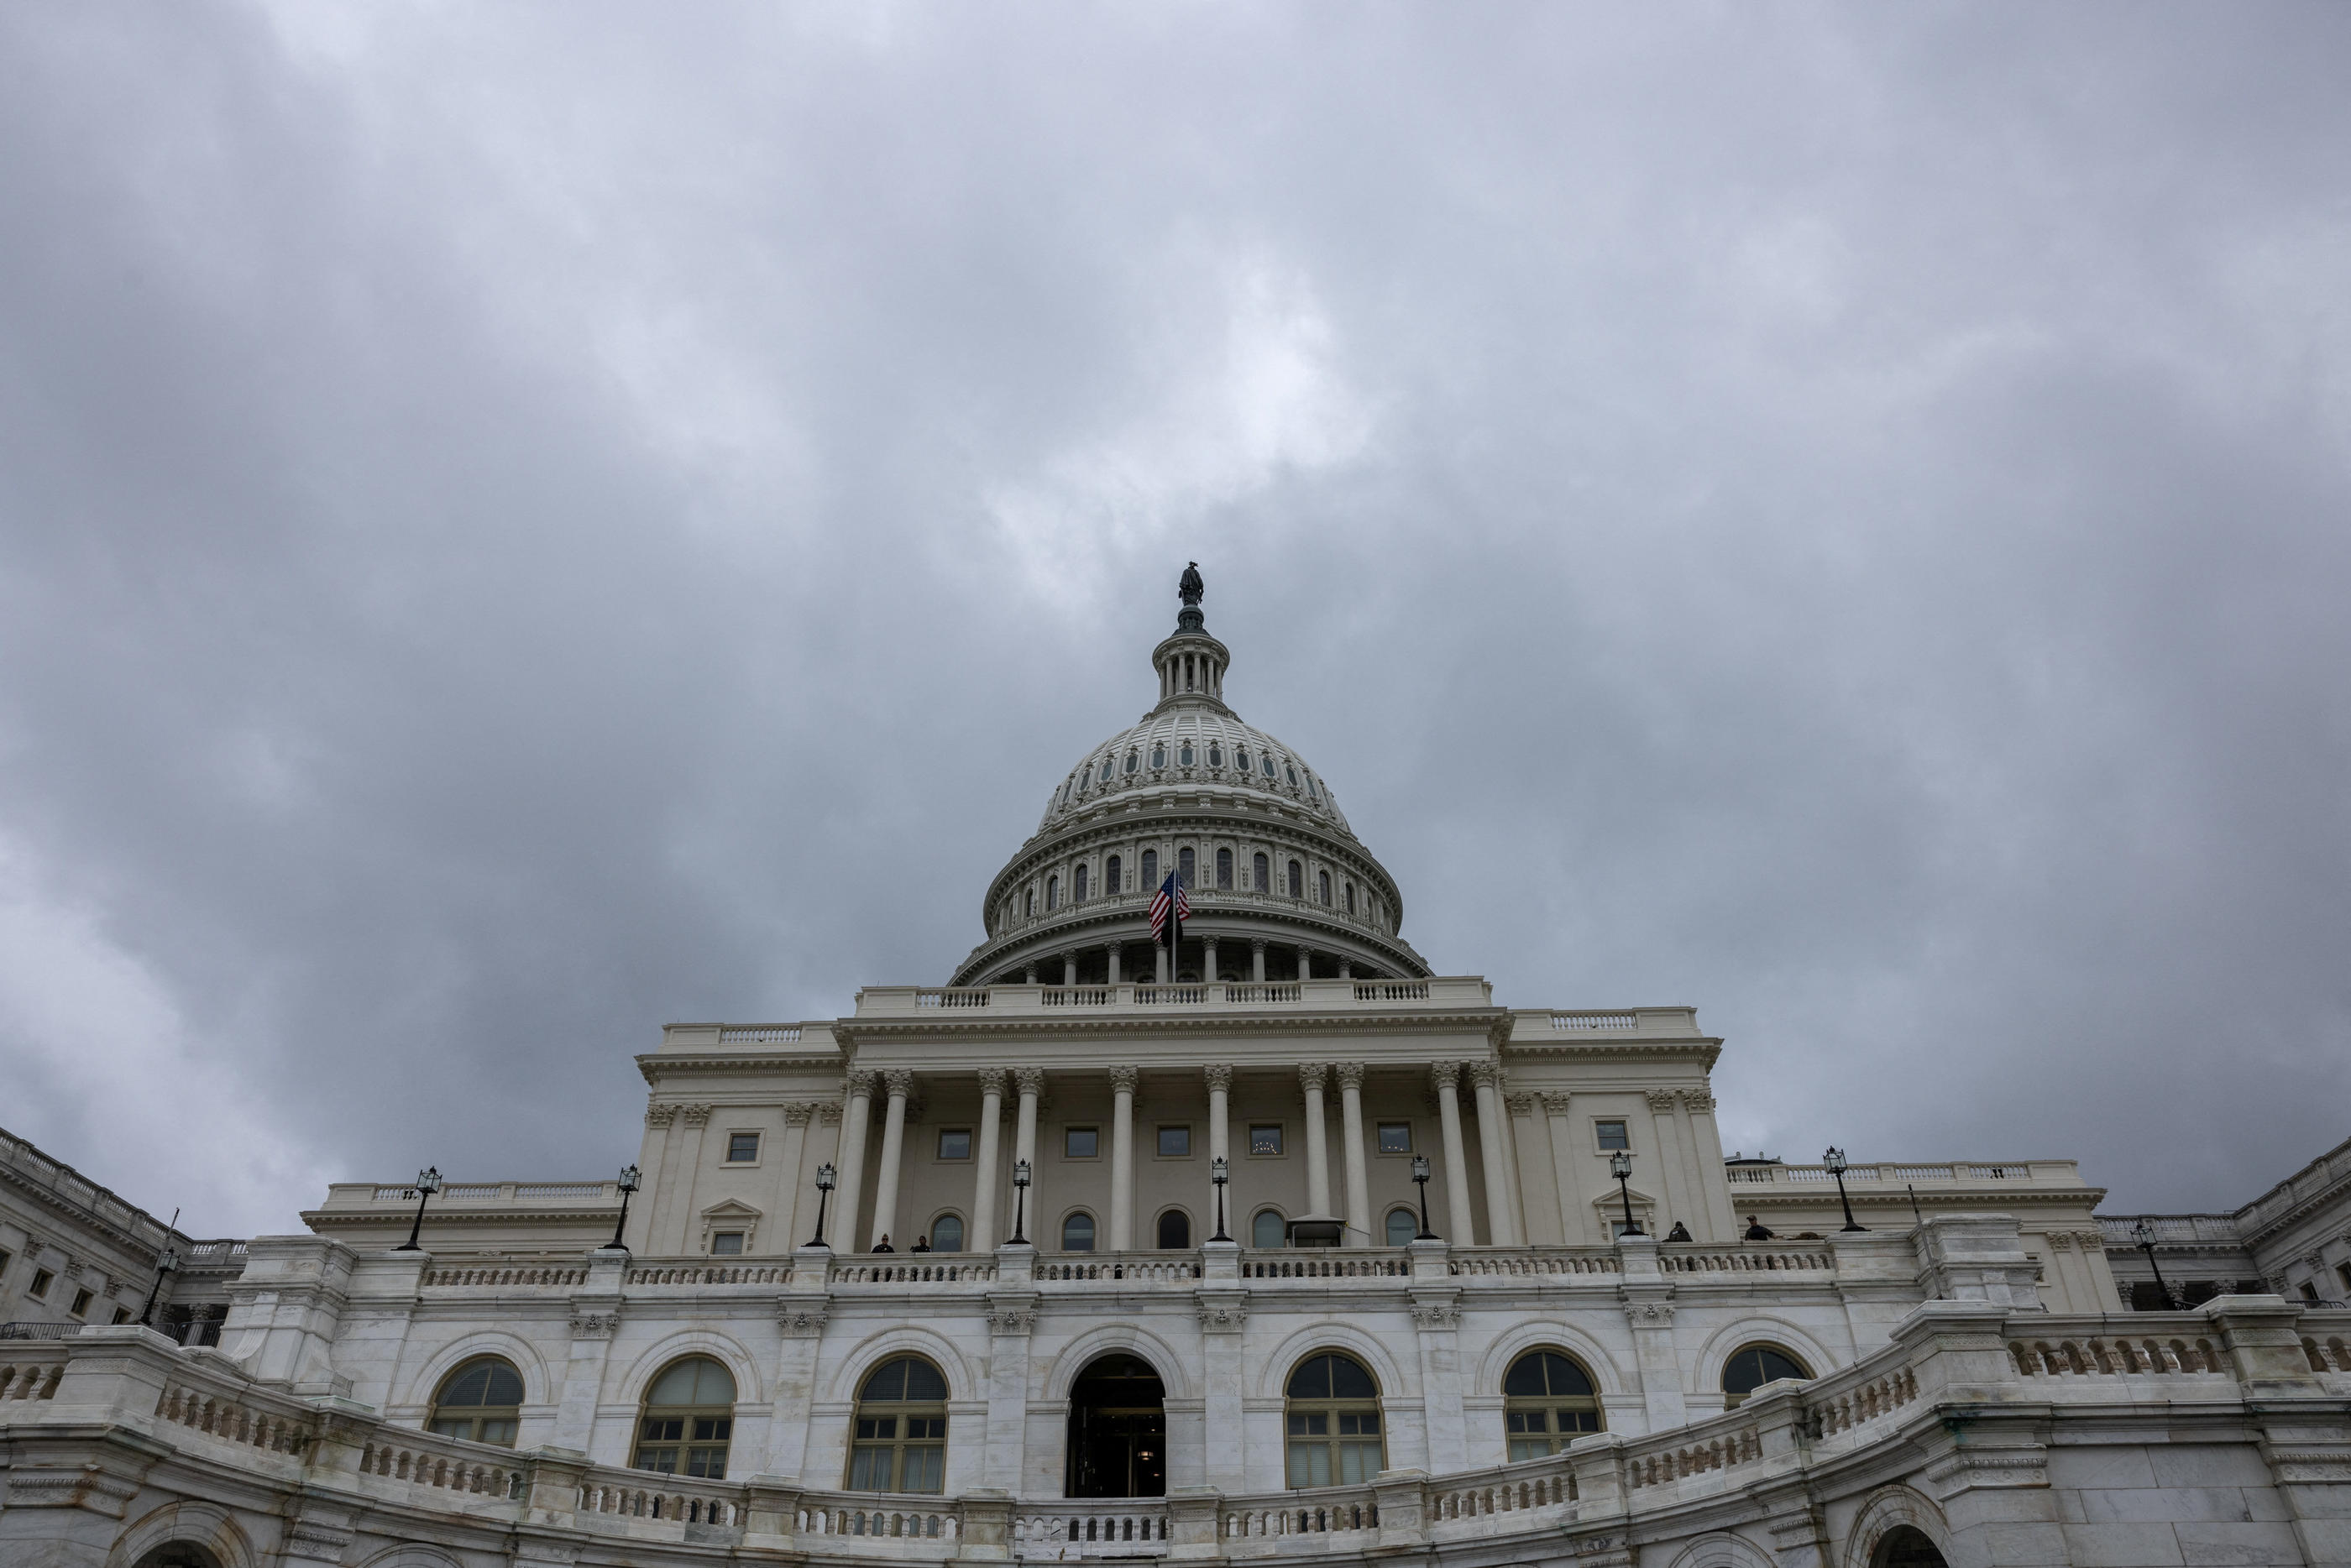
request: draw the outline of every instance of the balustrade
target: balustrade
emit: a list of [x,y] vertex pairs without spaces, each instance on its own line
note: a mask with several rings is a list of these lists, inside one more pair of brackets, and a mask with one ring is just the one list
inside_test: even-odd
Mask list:
[[406,1481],[416,1485],[508,1501],[521,1496],[523,1473],[515,1464],[513,1452],[454,1438],[427,1438],[402,1433],[398,1440],[384,1440],[393,1434],[387,1432],[363,1445],[360,1464],[360,1474]]
[[1165,1553],[1169,1539],[1165,1503],[1144,1500],[1064,1501],[1059,1502],[1023,1506],[1014,1511],[1010,1529],[1014,1552],[1029,1555],[1072,1557],[1157,1555]]
[[835,1261],[828,1268],[828,1282],[836,1285],[906,1284],[968,1284],[992,1282],[997,1277],[997,1267],[992,1259],[958,1257],[951,1254],[908,1254],[902,1262],[870,1256]]
[[742,1512],[739,1501],[715,1489],[686,1490],[674,1478],[632,1471],[621,1477],[596,1477],[583,1481],[578,1497],[580,1512],[705,1524],[741,1527]]
[[1311,1249],[1249,1251],[1242,1254],[1239,1270],[1242,1278],[1257,1280],[1358,1278],[1404,1278],[1411,1275],[1410,1261],[1395,1251],[1315,1248]]
[[1563,1248],[1536,1247],[1529,1248],[1454,1248],[1449,1260],[1449,1272],[1461,1277],[1531,1277],[1621,1274],[1622,1263],[1613,1248]]
[[1379,1521],[1376,1495],[1370,1487],[1301,1490],[1270,1499],[1228,1501],[1221,1507],[1221,1536],[1228,1542],[1294,1535],[1319,1535],[1376,1530]]
[[719,1264],[704,1262],[657,1262],[632,1265],[626,1272],[625,1282],[630,1285],[659,1286],[774,1284],[788,1282],[792,1271],[789,1263],[756,1264]]
[[1201,1278],[1202,1268],[1196,1258],[1188,1254],[1117,1253],[1106,1254],[1065,1253],[1042,1255],[1036,1261],[1034,1277],[1043,1282],[1172,1283],[1188,1285]]
[[2026,1376],[2116,1376],[2173,1374],[2230,1374],[2231,1370],[2210,1338],[2176,1336],[2168,1340],[2149,1335],[2104,1337],[2094,1335],[2011,1340],[2008,1347],[2019,1372]]
[[1765,1245],[1732,1249],[1708,1248],[1686,1251],[1671,1245],[1659,1247],[1658,1262],[1661,1272],[1687,1273],[1738,1272],[1834,1272],[1834,1257],[1826,1251],[1790,1250]]
[[299,1456],[308,1447],[313,1434],[298,1417],[266,1409],[219,1392],[176,1382],[166,1385],[156,1412],[162,1420],[228,1441],[286,1455]]

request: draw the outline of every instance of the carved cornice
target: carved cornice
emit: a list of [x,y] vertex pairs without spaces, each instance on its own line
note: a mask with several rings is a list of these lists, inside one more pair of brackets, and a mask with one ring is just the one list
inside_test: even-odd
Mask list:
[[666,1128],[672,1126],[675,1120],[680,1107],[674,1104],[653,1104],[647,1107],[644,1119],[646,1127]]
[[636,1058],[642,1076],[649,1085],[657,1085],[662,1077],[707,1074],[771,1074],[799,1070],[823,1072],[838,1071],[841,1059],[838,1052],[819,1055],[801,1054],[731,1054],[725,1055],[707,1055],[665,1052],[641,1054]]
[[706,1125],[714,1107],[707,1103],[684,1105],[680,1107],[681,1119],[684,1125],[690,1127],[698,1127]]
[[1671,1089],[1653,1089],[1646,1091],[1645,1097],[1653,1115],[1670,1115],[1677,1102],[1677,1093]]
[[608,1340],[613,1336],[619,1323],[618,1314],[574,1312],[569,1320],[569,1327],[572,1337],[579,1340]]
[[1045,1072],[1040,1066],[1019,1066],[1012,1071],[1017,1092],[1023,1096],[1042,1096],[1045,1084]]
[[816,1101],[788,1102],[783,1108],[785,1122],[788,1127],[804,1127],[810,1123],[818,1108]]

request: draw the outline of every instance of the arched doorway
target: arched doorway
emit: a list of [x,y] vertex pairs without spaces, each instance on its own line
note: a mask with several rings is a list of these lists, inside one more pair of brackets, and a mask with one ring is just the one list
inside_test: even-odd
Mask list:
[[172,1542],[152,1548],[140,1559],[137,1568],[221,1568],[218,1558],[205,1547],[192,1542]]
[[1871,1556],[1871,1568],[1948,1568],[1947,1561],[1929,1537],[1913,1526],[1901,1525],[1888,1532],[1880,1541]]
[[1131,1355],[1114,1352],[1088,1364],[1071,1390],[1068,1433],[1065,1495],[1073,1498],[1157,1497],[1165,1495],[1165,1429],[1164,1382],[1147,1363]]

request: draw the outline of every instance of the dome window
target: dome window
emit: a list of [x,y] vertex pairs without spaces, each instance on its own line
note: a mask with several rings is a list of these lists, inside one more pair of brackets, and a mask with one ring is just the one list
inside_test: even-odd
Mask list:
[[1315,781],[1310,772],[1306,776],[1306,787],[1309,799],[1320,803],[1321,797],[1317,790]]
[[1234,859],[1232,851],[1228,848],[1219,848],[1217,852],[1217,887],[1220,889],[1231,889],[1234,884]]
[[1037,896],[1036,891],[1033,888],[1026,891],[1025,910],[1027,917],[1033,918],[1037,912],[1036,906]]
[[1220,768],[1225,764],[1221,745],[1212,742],[1208,748],[1208,765],[1212,768]]
[[1156,850],[1144,850],[1141,859],[1141,881],[1138,891],[1155,891],[1159,883],[1158,857]]
[[1195,759],[1194,747],[1189,740],[1186,740],[1181,745],[1178,758],[1180,765],[1186,767],[1194,765]]
[[1303,898],[1303,869],[1299,860],[1291,859],[1287,864],[1288,896],[1293,898]]
[[1284,768],[1290,787],[1294,790],[1298,788],[1300,781],[1294,767],[1285,763]]
[[1106,755],[1102,761],[1100,772],[1100,781],[1104,784],[1111,782],[1113,775],[1113,759]]
[[1196,857],[1194,849],[1186,846],[1178,852],[1178,875],[1181,886],[1186,888],[1196,886]]
[[1319,901],[1327,908],[1332,902],[1332,887],[1330,874],[1326,871],[1317,872]]
[[1154,772],[1164,770],[1165,766],[1165,750],[1163,744],[1155,744],[1151,753],[1150,765]]
[[[1347,914],[1352,917],[1357,913],[1356,894],[1351,881],[1344,885],[1344,907]],[[1081,880],[1080,897],[1083,896]],[[1083,873],[1081,867],[1080,875],[1082,879]]]
[[1130,751],[1126,757],[1123,771],[1130,775],[1135,774],[1139,767],[1139,754],[1134,751]]
[[1270,754],[1261,753],[1260,758],[1261,770],[1264,776],[1270,779],[1275,776],[1276,772],[1274,760]]
[[1236,767],[1245,774],[1250,766],[1248,749],[1244,746],[1237,749],[1236,755]]
[[[1088,898],[1089,867],[1081,861],[1074,868],[1072,885],[1073,902],[1083,903]],[[1353,891],[1351,884],[1348,891],[1350,914],[1353,912]]]
[[1123,867],[1122,857],[1114,854],[1108,857],[1105,866],[1103,891],[1105,896],[1115,895],[1121,891],[1121,875]]
[[1263,853],[1258,853],[1253,856],[1251,887],[1258,891],[1266,891],[1270,889],[1270,864],[1268,856]]
[[[1057,875],[1047,878],[1045,908],[1050,912],[1058,907],[1061,881]],[[1325,899],[1327,903],[1327,879],[1326,877]]]

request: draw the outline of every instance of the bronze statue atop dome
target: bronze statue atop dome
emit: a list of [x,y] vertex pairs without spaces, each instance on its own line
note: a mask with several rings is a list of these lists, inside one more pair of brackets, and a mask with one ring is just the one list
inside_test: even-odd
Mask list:
[[1185,606],[1198,606],[1204,596],[1204,582],[1197,570],[1197,562],[1194,561],[1188,564],[1179,581],[1179,596]]

